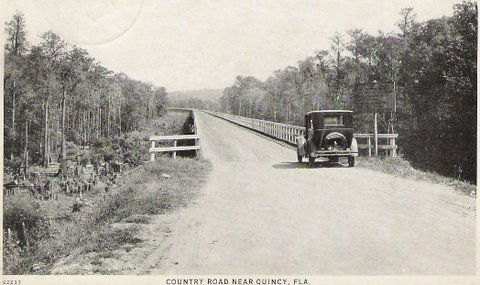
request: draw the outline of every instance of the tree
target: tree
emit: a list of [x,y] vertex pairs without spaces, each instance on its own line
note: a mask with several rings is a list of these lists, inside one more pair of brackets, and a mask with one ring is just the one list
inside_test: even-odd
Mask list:
[[[299,123],[306,111],[314,109],[354,108],[353,101],[359,85],[375,83],[395,83],[397,98],[397,112],[395,116],[387,114],[380,116],[379,123],[381,131],[388,131],[388,126],[394,121],[401,140],[401,152],[416,166],[448,175],[454,175],[452,164],[462,167],[466,180],[476,181],[476,148],[477,32],[477,6],[475,2],[466,1],[455,5],[453,16],[418,22],[412,8],[402,9],[398,23],[399,33],[385,33],[380,31],[375,36],[360,29],[347,31],[348,39],[337,33],[331,37],[331,47],[329,51],[320,51],[300,61],[296,65],[277,70],[264,83],[258,82],[259,96],[253,95],[256,89],[250,89],[243,76],[237,77],[233,85],[224,89],[224,95],[219,103],[232,113],[287,123]],[[357,130],[366,133],[371,130],[371,114],[356,114]]]
[[11,21],[5,23],[5,29],[7,33],[7,37],[5,45],[5,49],[9,54],[14,55],[24,55],[27,51],[28,47],[28,43],[26,39],[26,27],[24,14],[18,11],[14,15]]
[[59,65],[59,79],[61,86],[62,97],[61,98],[61,142],[60,163],[62,171],[66,173],[66,162],[67,158],[66,153],[66,128],[65,124],[67,104],[67,94],[74,91],[80,83],[86,80],[88,72],[93,62],[93,59],[89,57],[87,51],[77,47],[75,47],[71,50],[64,53]]
[[342,36],[340,33],[336,33],[333,37],[330,38],[331,42],[332,58],[332,64],[334,69],[333,78],[332,82],[331,87],[334,91],[334,98],[333,96],[334,101],[338,101],[341,95],[344,90],[345,84],[346,73],[344,69],[344,59],[342,56],[342,54],[345,49],[345,44]]
[[60,82],[58,82],[58,72],[62,58],[65,52],[66,44],[60,37],[51,31],[45,33],[41,36],[42,40],[39,46],[34,48],[33,54],[37,56],[37,62],[38,72],[40,76],[39,81],[42,85],[44,117],[43,162],[43,166],[48,167],[50,151],[49,144],[49,129],[50,101],[53,95],[58,95],[58,90],[60,86]]
[[17,11],[11,21],[5,23],[5,30],[7,34],[5,49],[5,65],[4,88],[4,93],[7,97],[11,97],[11,106],[5,105],[5,109],[6,113],[10,113],[10,121],[8,122],[10,126],[7,130],[6,140],[10,146],[8,149],[10,153],[10,158],[13,159],[13,156],[16,150],[13,146],[18,145],[17,136],[17,128],[16,123],[18,95],[23,92],[22,90],[24,87],[21,79],[24,68],[25,56],[28,47],[28,43],[26,39],[26,29],[24,15],[20,12]]
[[154,94],[155,110],[158,116],[165,114],[166,110],[167,102],[168,104],[167,97],[167,93],[165,88],[163,87],[159,87],[161,88],[155,88],[154,90]]
[[[401,59],[400,82],[404,86],[410,112],[409,132],[406,132],[406,152],[408,156],[418,166],[431,169],[447,175],[454,175],[453,165],[460,166],[463,170],[465,177],[471,181],[475,181],[476,142],[476,93],[477,11],[476,5],[471,2],[465,2],[454,7],[454,16],[430,20],[423,23],[414,24]],[[432,157],[430,153],[442,153],[442,155]],[[431,143],[425,144],[426,139]]]
[[416,13],[414,13],[414,9],[411,7],[407,7],[409,8],[405,8],[401,9],[400,16],[401,14],[401,19],[397,24],[401,31],[401,37],[405,42],[408,39],[410,34],[413,30],[416,23]]
[[[162,87],[157,88],[151,84],[132,79],[124,74],[116,74],[102,66],[91,57],[86,50],[68,44],[51,31],[41,35],[39,44],[30,47],[26,39],[24,14],[18,12],[6,25],[7,41],[5,48],[4,104],[5,108],[5,149],[9,156],[4,157],[6,168],[15,164],[19,157],[23,156],[23,165],[26,172],[30,163],[40,163],[47,168],[52,154],[58,154],[63,169],[67,158],[66,147],[70,143],[77,143],[86,146],[103,138],[111,138],[136,129],[155,114],[163,114],[168,103],[166,89]],[[42,143],[29,143],[31,141]]]

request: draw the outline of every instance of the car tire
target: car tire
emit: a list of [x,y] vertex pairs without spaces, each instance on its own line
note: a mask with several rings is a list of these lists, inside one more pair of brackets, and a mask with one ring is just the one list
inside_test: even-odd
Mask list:
[[355,165],[355,157],[351,156],[349,157],[348,158],[348,166],[350,167],[354,167]]
[[309,165],[311,167],[313,167],[315,163],[315,157],[310,155],[308,155]]

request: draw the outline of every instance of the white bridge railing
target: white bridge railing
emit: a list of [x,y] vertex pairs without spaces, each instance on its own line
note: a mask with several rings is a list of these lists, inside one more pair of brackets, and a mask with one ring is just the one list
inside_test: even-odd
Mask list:
[[[268,121],[245,117],[230,114],[208,111],[203,111],[209,114],[216,116],[237,124],[260,132],[276,138],[294,145],[296,143],[295,138],[298,136],[304,136],[305,129],[303,127],[280,123]],[[395,157],[397,148],[396,141],[398,134],[378,134],[377,138],[379,142],[378,146],[378,150],[384,150],[387,156]],[[368,150],[368,155],[372,157],[372,152],[375,148],[375,145],[371,143],[374,139],[374,134],[354,134],[354,137],[357,138],[359,150]],[[379,143],[383,141],[383,145]]]
[[[149,150],[150,154],[150,161],[155,161],[156,153],[167,152],[173,152],[172,158],[176,158],[176,152],[179,151],[195,150],[197,153],[200,148],[199,143],[198,145],[199,136],[195,135],[173,135],[171,136],[154,136],[150,137],[151,145]],[[177,146],[177,141],[180,140],[195,140],[195,145],[191,146]],[[161,147],[156,147],[156,143],[161,141],[173,141],[173,146]]]
[[[171,152],[174,159],[176,158],[176,153],[179,151],[188,151],[195,150],[197,156],[199,156],[200,151],[200,147],[199,140],[200,138],[197,134],[197,126],[196,121],[195,114],[192,109],[182,108],[168,108],[174,110],[178,110],[189,111],[193,119],[193,124],[189,132],[194,134],[180,135],[150,136],[151,147],[149,149],[150,157],[150,161],[155,161],[156,155],[158,153],[167,152]],[[181,140],[194,140],[194,145],[178,146],[176,142]],[[157,143],[168,141],[172,142],[170,146],[157,146]]]

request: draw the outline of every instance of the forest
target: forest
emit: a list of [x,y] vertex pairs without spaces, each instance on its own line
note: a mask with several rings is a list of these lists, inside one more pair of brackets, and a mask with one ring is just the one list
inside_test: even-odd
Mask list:
[[27,172],[30,165],[40,165],[47,168],[51,161],[58,161],[63,168],[67,159],[68,149],[90,147],[96,144],[103,144],[107,141],[137,129],[145,122],[154,116],[165,113],[167,106],[167,93],[165,88],[129,78],[125,73],[116,73],[106,68],[83,48],[67,43],[51,30],[42,34],[38,44],[31,45],[27,39],[27,26],[25,17],[21,12],[17,12],[10,21],[5,23],[6,35],[4,85],[4,162],[5,172],[18,174]]
[[[375,83],[395,85],[396,111],[379,113],[379,132],[384,133],[394,132],[399,134],[399,153],[416,167],[449,176],[460,175],[462,179],[476,183],[477,49],[477,4],[470,0],[453,6],[453,15],[424,21],[417,20],[415,11],[411,8],[402,9],[396,21],[397,32],[372,34],[359,29],[334,34],[330,39],[330,49],[320,50],[291,66],[275,71],[270,77],[263,81],[252,76],[238,75],[231,86],[225,88],[218,104],[195,98],[186,99],[176,103],[184,107],[218,110],[234,114],[279,122],[301,125],[305,113],[312,110],[331,109],[354,109],[357,132],[369,133],[373,132],[373,113],[363,113],[355,109],[354,98],[361,86]],[[111,137],[132,131],[154,115],[165,112],[167,101],[167,89],[132,79],[122,73],[115,73],[104,67],[83,49],[68,44],[52,31],[42,34],[39,44],[31,46],[27,40],[25,17],[18,12],[6,25],[4,92],[4,165],[15,172],[25,171],[30,164],[40,164],[46,167],[51,160],[65,161],[68,148],[72,146],[88,146]]]
[[[285,123],[302,125],[304,113],[312,110],[331,109],[353,109],[356,113],[356,133],[373,133],[373,113],[364,113],[355,109],[354,97],[360,86],[374,83],[395,84],[397,112],[379,113],[379,133],[399,133],[399,152],[416,167],[450,176],[461,174],[461,178],[476,183],[476,144],[477,48],[477,3],[468,1],[453,6],[454,12],[452,16],[424,21],[417,21],[415,11],[411,8],[402,9],[397,20],[398,32],[370,34],[360,29],[350,30],[343,34],[337,33],[330,38],[330,50],[321,50],[292,66],[276,71],[265,82],[252,76],[237,76],[232,86],[226,88],[216,109],[232,114]],[[191,99],[190,105],[204,107],[209,105]]]

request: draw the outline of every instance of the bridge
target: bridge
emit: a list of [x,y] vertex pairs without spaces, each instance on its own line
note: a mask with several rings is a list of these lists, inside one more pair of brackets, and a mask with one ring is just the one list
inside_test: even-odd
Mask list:
[[[191,206],[162,220],[171,230],[171,234],[165,237],[166,248],[153,251],[145,264],[153,268],[149,273],[156,274],[297,274],[326,275],[347,274],[351,275],[390,274],[400,275],[413,274],[475,274],[475,199],[463,195],[446,186],[407,179],[359,167],[350,168],[338,163],[317,162],[313,168],[297,162],[295,150],[286,143],[205,112],[195,111],[197,133],[203,157],[212,161],[213,170],[198,200]],[[162,252],[161,260],[157,255]]]

